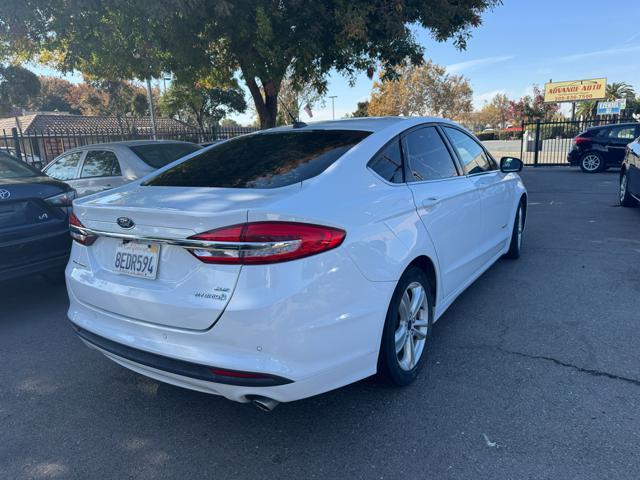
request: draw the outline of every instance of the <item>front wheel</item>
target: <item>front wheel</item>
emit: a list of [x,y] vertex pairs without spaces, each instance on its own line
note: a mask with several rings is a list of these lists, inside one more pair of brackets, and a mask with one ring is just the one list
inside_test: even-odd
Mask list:
[[580,163],[580,167],[583,172],[590,173],[602,172],[605,167],[604,160],[600,154],[596,152],[588,152],[581,157]]
[[518,207],[514,221],[509,248],[505,256],[507,258],[516,259],[520,258],[522,241],[524,229],[524,224],[525,218],[523,202],[521,201]]
[[378,370],[383,379],[392,384],[403,386],[413,383],[424,364],[429,346],[433,321],[433,309],[434,301],[428,277],[419,267],[412,266],[403,274],[396,287],[389,306],[383,331],[378,363]]
[[632,207],[636,205],[637,201],[630,195],[628,187],[628,175],[626,171],[621,175],[620,183],[619,196],[620,205],[626,207]]

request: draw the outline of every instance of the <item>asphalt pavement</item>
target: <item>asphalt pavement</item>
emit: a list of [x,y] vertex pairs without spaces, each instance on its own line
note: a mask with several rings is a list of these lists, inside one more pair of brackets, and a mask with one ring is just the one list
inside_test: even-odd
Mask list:
[[529,169],[522,174],[531,196],[521,260],[500,260],[458,299],[435,327],[432,348],[425,370],[415,384],[400,390],[368,380],[312,398],[280,406],[269,415],[246,405],[152,381],[118,366],[80,343],[66,320],[67,301],[64,285],[51,286],[41,279],[28,279],[0,284],[0,479],[154,479],[158,478],[197,479],[403,478],[408,479],[637,479],[640,471],[640,211],[617,206],[617,172],[589,175],[562,167]]

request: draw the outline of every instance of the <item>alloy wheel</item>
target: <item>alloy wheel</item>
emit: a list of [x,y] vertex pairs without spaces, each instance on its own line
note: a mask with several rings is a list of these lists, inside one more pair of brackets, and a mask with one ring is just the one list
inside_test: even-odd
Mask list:
[[597,170],[600,166],[601,161],[598,155],[590,154],[585,156],[582,160],[582,164],[585,170],[592,172]]
[[424,350],[429,326],[429,300],[424,288],[419,282],[413,282],[408,285],[403,294],[398,310],[398,325],[395,332],[395,351],[399,366],[405,371],[410,371],[418,364]]

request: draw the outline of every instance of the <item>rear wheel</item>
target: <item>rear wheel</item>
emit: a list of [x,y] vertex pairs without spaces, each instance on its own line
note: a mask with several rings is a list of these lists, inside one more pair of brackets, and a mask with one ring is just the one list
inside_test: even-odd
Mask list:
[[625,207],[631,207],[636,206],[637,202],[630,194],[628,188],[628,175],[626,171],[622,173],[620,180],[619,199],[621,205]]
[[581,157],[580,163],[580,167],[583,172],[589,173],[593,173],[600,172],[604,170],[605,166],[604,160],[600,154],[596,152],[588,152]]
[[407,385],[414,381],[424,364],[428,351],[433,321],[433,309],[434,301],[428,277],[419,267],[411,266],[402,276],[395,290],[388,310],[382,337],[381,347],[378,363],[378,370],[382,377],[389,383],[401,386]]

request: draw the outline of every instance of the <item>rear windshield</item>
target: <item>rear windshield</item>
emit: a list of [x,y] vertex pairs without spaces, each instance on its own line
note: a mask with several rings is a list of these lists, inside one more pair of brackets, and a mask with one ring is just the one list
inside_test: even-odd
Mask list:
[[201,147],[195,144],[183,143],[160,143],[156,144],[147,144],[129,147],[136,155],[148,165],[154,168],[160,168],[182,157],[199,150]]
[[0,179],[19,178],[33,177],[38,176],[38,172],[29,167],[21,161],[3,152],[0,152]]
[[217,145],[190,159],[185,161],[149,180],[145,185],[237,188],[276,188],[301,182],[320,174],[348,150],[370,134],[370,132],[344,130],[306,130],[308,131],[266,133],[239,137]]

